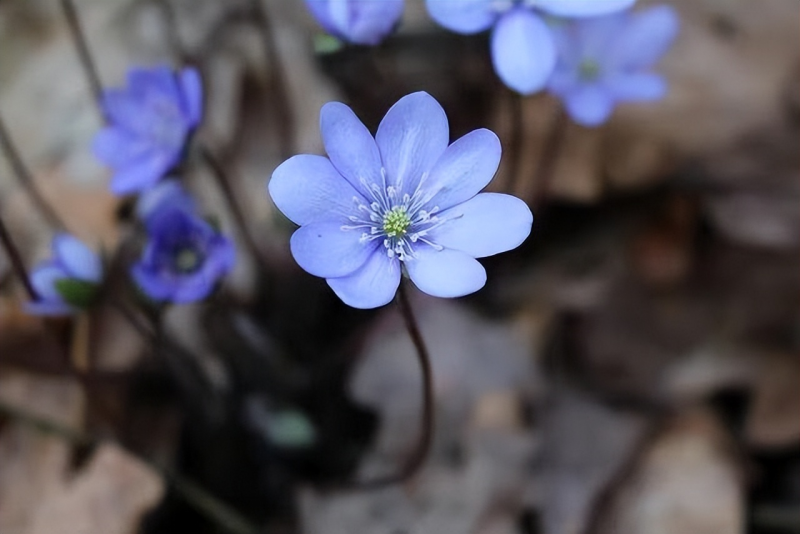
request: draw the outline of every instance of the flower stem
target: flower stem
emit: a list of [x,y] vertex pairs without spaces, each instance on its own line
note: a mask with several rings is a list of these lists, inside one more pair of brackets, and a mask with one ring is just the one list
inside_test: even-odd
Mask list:
[[102,84],[100,80],[96,66],[89,50],[86,38],[81,26],[73,0],[61,0],[61,6],[68,24],[70,32],[80,59],[84,73],[89,83],[95,103],[99,106],[102,98]]
[[200,145],[199,149],[200,155],[211,171],[211,173],[218,185],[241,232],[243,239],[258,263],[264,273],[270,272],[269,263],[267,259],[262,252],[250,230],[244,213],[237,199],[228,175],[225,170],[223,165],[211,151],[205,145]]
[[551,181],[554,175],[555,166],[559,159],[565,139],[567,120],[567,115],[561,104],[557,102],[552,124],[546,138],[539,158],[535,176],[534,190],[531,199],[532,210],[536,211],[542,205],[549,193]]
[[508,192],[512,194],[519,194],[519,190],[524,186],[524,181],[520,171],[520,164],[524,135],[524,108],[523,103],[524,97],[516,92],[512,92],[511,97],[511,116],[512,126],[510,134],[509,152],[509,156],[510,165],[508,173]]
[[12,268],[19,279],[22,283],[31,300],[35,301],[39,300],[39,296],[32,284],[26,270],[18,249],[13,242],[2,217],[0,217],[0,243],[5,251],[11,263]]
[[44,197],[38,188],[12,140],[3,120],[0,115],[0,146],[7,157],[13,172],[16,177],[19,184],[26,192],[36,207],[47,221],[49,225],[58,230],[65,230],[65,225],[60,217]]

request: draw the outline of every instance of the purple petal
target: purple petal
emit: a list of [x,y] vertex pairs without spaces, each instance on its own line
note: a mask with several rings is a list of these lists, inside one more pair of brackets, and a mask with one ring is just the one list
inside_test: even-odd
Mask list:
[[128,88],[132,94],[138,97],[151,97],[155,96],[161,99],[166,98],[173,102],[179,102],[180,98],[179,89],[174,72],[167,64],[146,68],[131,68],[128,72]]
[[432,296],[447,298],[463,296],[475,292],[484,286],[486,281],[486,272],[480,263],[470,256],[460,251],[445,249],[438,251],[428,246],[420,246],[415,250],[416,254],[413,260],[404,263],[411,279],[420,290]]
[[385,305],[392,300],[400,283],[401,273],[399,261],[395,258],[389,258],[383,250],[378,250],[368,258],[365,264],[352,274],[345,277],[328,279],[327,283],[345,304],[355,308],[364,309],[370,309]]
[[146,220],[158,211],[165,209],[174,209],[183,210],[192,214],[196,209],[195,201],[186,191],[176,179],[169,179],[161,182],[148,189],[138,198],[136,206],[136,216],[141,220]]
[[556,60],[556,50],[550,30],[540,17],[530,10],[524,9],[516,9],[501,17],[493,32],[491,39],[491,51],[494,65],[498,75],[507,86],[524,95],[533,93],[543,88],[554,68]]
[[429,205],[436,206],[443,210],[472,198],[482,190],[493,178],[499,166],[502,151],[500,141],[494,133],[485,129],[478,129],[460,138],[447,148],[430,173],[425,184],[425,189],[435,193]]
[[73,314],[76,310],[66,303],[49,301],[32,301],[26,303],[24,309],[27,314],[45,317],[59,317]]
[[146,268],[142,261],[133,265],[130,270],[131,277],[139,288],[151,299],[157,301],[162,301],[170,299],[174,290],[174,281]]
[[667,85],[662,76],[650,73],[640,73],[624,74],[611,75],[605,79],[603,83],[611,93],[616,101],[652,101],[662,99],[667,91]]
[[280,211],[294,223],[302,226],[316,221],[333,220],[343,221],[355,211],[355,197],[361,202],[366,203],[362,196],[342,177],[326,157],[311,155],[298,155],[287,160],[275,170],[268,184],[269,193],[273,201]]
[[343,177],[357,190],[369,198],[370,194],[368,187],[372,184],[382,184],[381,170],[382,166],[380,153],[374,139],[367,129],[348,106],[337,102],[332,102],[324,105],[320,113],[320,127],[325,148],[331,162]]
[[387,36],[394,29],[402,15],[404,6],[404,0],[383,0],[379,2],[361,2],[357,0],[350,0],[351,9],[353,10],[347,32],[344,34],[348,39],[356,44],[373,45],[377,44]]
[[292,235],[290,242],[292,254],[299,265],[310,274],[326,278],[336,278],[346,276],[354,272],[366,262],[370,255],[374,253],[379,241],[364,243],[360,241],[362,232],[355,230],[343,230],[341,222],[316,222],[303,226]]
[[537,0],[536,6],[552,15],[567,17],[590,17],[612,13],[626,9],[632,6],[637,0]]
[[565,95],[565,107],[571,118],[576,122],[584,126],[590,127],[597,126],[605,122],[610,116],[613,110],[614,104],[607,90],[596,84],[589,84],[578,87]]
[[99,160],[105,164],[113,168],[119,167],[141,158],[151,149],[152,145],[144,140],[116,127],[111,126],[101,129],[94,137],[92,143],[92,150],[95,156]]
[[57,280],[69,278],[69,274],[58,264],[51,261],[47,261],[37,266],[30,274],[30,281],[36,292],[42,301],[48,301],[63,302],[62,298],[54,286]]
[[195,127],[199,125],[202,119],[203,109],[203,89],[202,80],[199,71],[193,67],[185,67],[179,74],[178,81],[183,98],[182,99],[184,110],[191,126]]
[[493,0],[462,0],[458,1],[448,0],[427,0],[426,4],[430,15],[437,23],[446,28],[459,33],[468,34],[479,32],[487,29],[493,25],[497,17],[497,13],[492,7]]
[[115,89],[109,89],[104,92],[102,100],[102,105],[105,115],[109,118],[110,122],[122,128],[131,133],[138,135],[147,136],[149,132],[150,124],[152,120],[152,114],[145,111],[143,104],[126,91]]
[[453,219],[429,233],[431,241],[446,248],[460,251],[476,258],[490,256],[516,248],[530,235],[533,219],[533,215],[524,201],[510,195],[495,193],[482,193],[467,201],[441,213],[440,219]]
[[413,193],[423,174],[429,171],[444,152],[449,143],[449,127],[445,112],[436,100],[425,92],[417,92],[404,97],[392,106],[380,124],[376,136],[376,140],[387,175],[388,181],[405,192]]
[[174,164],[176,158],[166,154],[158,152],[138,160],[117,170],[111,181],[110,188],[115,195],[121,196],[142,191],[152,186],[159,181]]
[[628,23],[624,27],[621,33],[616,37],[613,48],[609,52],[608,61],[617,68],[638,69],[650,67],[668,50],[678,33],[679,29],[679,17],[672,7],[665,5],[659,5],[629,15]]
[[70,278],[76,278],[84,281],[98,283],[101,281],[103,268],[99,256],[96,254],[81,241],[69,234],[62,233],[55,237],[52,244],[54,256],[64,267]]

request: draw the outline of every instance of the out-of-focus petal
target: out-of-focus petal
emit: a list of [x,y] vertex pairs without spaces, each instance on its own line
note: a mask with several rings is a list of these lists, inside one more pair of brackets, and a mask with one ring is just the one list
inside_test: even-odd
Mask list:
[[141,158],[151,149],[151,144],[141,138],[135,136],[114,126],[102,128],[92,140],[92,151],[96,158],[107,165],[113,167],[123,166],[131,162]]
[[116,195],[121,196],[139,192],[152,186],[160,180],[175,163],[174,159],[167,155],[160,153],[155,153],[145,157],[118,170],[112,178],[110,185],[111,192]]
[[186,67],[179,72],[178,80],[182,95],[182,103],[188,120],[192,127],[198,126],[202,120],[203,110],[203,89],[202,80],[199,71],[193,67]]
[[488,256],[511,250],[519,246],[530,234],[534,216],[524,201],[510,195],[494,193],[483,193],[438,215],[441,219],[450,221],[435,229],[430,234],[430,239],[437,244],[450,249],[458,250],[476,258]]
[[46,301],[31,301],[26,303],[24,309],[27,314],[45,317],[59,317],[69,315],[75,312],[74,308],[67,304],[62,302]]
[[426,0],[428,10],[431,16],[437,23],[446,28],[459,33],[468,34],[479,32],[488,29],[496,21],[497,13],[492,7],[493,0]]
[[535,5],[541,9],[553,15],[567,17],[592,17],[612,13],[630,8],[637,0],[536,0]]
[[663,77],[657,74],[649,73],[633,73],[629,74],[615,74],[608,77],[604,80],[604,84],[613,96],[614,100],[619,101],[651,101],[658,100],[664,97],[667,91],[667,85]]
[[69,278],[69,276],[60,265],[51,261],[45,262],[37,266],[30,274],[30,280],[33,287],[42,301],[51,301],[62,302],[61,296],[56,289],[55,282],[62,279]]
[[173,281],[148,268],[141,262],[133,265],[130,270],[131,277],[140,289],[150,298],[156,301],[162,301],[170,299],[174,291],[175,286]]
[[673,7],[666,5],[660,5],[629,14],[627,23],[616,37],[612,47],[608,53],[608,62],[616,68],[633,69],[649,68],[663,56],[672,44],[679,31],[679,18]]
[[320,25],[328,32],[339,36],[339,32],[334,22],[331,17],[329,6],[330,0],[305,0],[306,5],[311,13]]
[[554,68],[556,60],[556,50],[549,28],[539,16],[530,10],[518,8],[501,17],[493,32],[491,39],[491,50],[493,62],[498,75],[507,86],[524,95],[533,93],[543,88]]
[[565,95],[565,107],[571,118],[576,122],[584,126],[591,127],[597,126],[605,122],[610,116],[613,110],[614,104],[607,90],[597,84],[587,84],[579,87]]
[[429,201],[429,206],[438,206],[442,211],[471,198],[482,190],[493,178],[498,168],[502,151],[500,141],[494,133],[485,129],[478,129],[467,134],[456,141],[447,148],[431,171],[424,184],[425,191],[434,197]]
[[131,94],[137,97],[147,99],[154,98],[163,99],[167,99],[173,102],[179,102],[180,97],[178,84],[173,70],[167,64],[161,64],[154,67],[144,68],[131,68],[128,72],[128,88]]
[[368,198],[370,194],[369,185],[376,184],[382,187],[381,166],[381,156],[374,138],[349,107],[341,103],[333,102],[323,105],[320,114],[320,127],[324,145],[332,164],[350,184]]
[[55,236],[52,244],[54,257],[63,265],[69,277],[96,283],[100,281],[102,277],[102,264],[98,255],[78,239],[71,235],[64,233]]
[[141,220],[146,220],[158,211],[165,209],[178,209],[193,213],[196,209],[196,204],[194,198],[190,196],[179,182],[175,179],[169,179],[163,181],[148,189],[138,198],[136,206],[136,216]]
[[402,15],[404,6],[404,0],[382,0],[378,2],[361,2],[357,0],[349,0],[353,10],[353,14],[347,35],[348,39],[357,44],[376,45],[392,32]]
[[350,215],[356,212],[356,199],[363,203],[367,202],[339,173],[327,158],[314,155],[299,155],[291,158],[280,165],[274,172],[268,184],[269,193],[273,201],[280,211],[295,224],[303,225],[322,220],[338,220],[340,225]]
[[315,222],[302,227],[293,234],[290,240],[290,245],[293,256],[299,265],[310,274],[326,278],[336,278],[346,276],[354,272],[364,264],[380,243],[379,239],[368,244],[360,241],[362,232],[355,230],[343,230],[341,222]]
[[432,296],[448,298],[459,297],[475,292],[484,286],[486,281],[486,272],[482,265],[472,257],[465,253],[449,249],[437,250],[426,245],[417,248],[415,257],[409,261],[405,265],[411,279],[420,290]]
[[401,276],[399,261],[395,258],[389,258],[384,251],[379,250],[370,256],[364,265],[350,275],[339,278],[328,278],[327,283],[345,304],[360,309],[370,309],[385,305],[391,301],[395,294],[399,285]]
[[429,171],[444,152],[449,143],[449,126],[445,112],[436,100],[426,92],[417,92],[404,97],[392,106],[380,124],[376,136],[376,140],[387,175],[387,179],[390,185],[400,185],[401,191],[413,193],[423,174]]

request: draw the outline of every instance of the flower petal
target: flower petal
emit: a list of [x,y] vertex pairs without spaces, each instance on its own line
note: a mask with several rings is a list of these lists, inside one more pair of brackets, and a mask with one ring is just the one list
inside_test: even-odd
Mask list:
[[195,200],[182,186],[176,179],[167,179],[146,190],[137,200],[135,211],[137,217],[141,220],[145,220],[152,216],[157,212],[164,209],[178,209],[191,213],[195,212],[196,208]]
[[539,8],[553,15],[567,17],[589,17],[607,14],[623,10],[632,6],[637,0],[536,0],[535,5]]
[[515,9],[502,17],[494,29],[491,39],[491,50],[494,66],[498,75],[507,86],[524,95],[531,94],[543,88],[554,68],[556,60],[556,50],[550,30],[540,17],[528,9]]
[[155,118],[138,99],[125,90],[109,89],[104,92],[102,100],[102,106],[105,114],[112,123],[133,134],[145,137],[149,136],[150,126]]
[[604,84],[611,93],[616,101],[651,101],[658,100],[664,97],[667,91],[667,85],[663,77],[659,75],[651,73],[632,73],[630,74],[618,74],[607,77],[604,81]]
[[26,303],[24,307],[26,313],[33,315],[45,317],[59,317],[69,315],[75,312],[74,308],[67,304],[62,302],[44,301],[32,301]]
[[495,193],[482,193],[469,200],[441,213],[439,217],[443,219],[453,219],[432,231],[429,235],[430,240],[439,245],[463,252],[475,258],[490,256],[516,248],[530,235],[533,219],[533,215],[524,201],[510,195]]
[[184,110],[191,126],[195,127],[199,125],[202,119],[203,111],[203,89],[202,80],[199,71],[193,67],[185,67],[179,74],[178,81],[182,95],[182,101]]
[[415,251],[416,255],[413,260],[404,263],[411,279],[420,290],[432,296],[448,298],[463,296],[475,292],[484,286],[486,281],[486,273],[482,265],[472,257],[460,251],[448,249],[436,250],[428,246],[420,246]]
[[170,299],[174,289],[174,281],[171,280],[147,268],[143,262],[137,262],[130,269],[130,275],[142,292],[154,301],[162,301]]
[[492,9],[493,0],[462,0],[458,1],[448,0],[427,0],[426,4],[430,15],[437,23],[446,28],[459,33],[468,34],[479,32],[488,29],[495,21],[498,13]]
[[494,133],[485,129],[478,129],[463,136],[448,147],[431,171],[424,185],[426,191],[430,190],[434,195],[430,203],[444,210],[474,197],[492,180],[499,166],[502,150],[500,141]]
[[607,90],[596,84],[589,84],[580,86],[565,95],[565,107],[571,118],[576,122],[584,126],[590,127],[597,126],[605,122],[610,116],[613,110],[614,104]]
[[297,155],[282,163],[273,173],[268,185],[268,191],[273,201],[280,211],[295,224],[303,225],[322,220],[341,220],[356,211],[354,197],[360,201],[366,203],[362,196],[343,178],[326,157],[312,155]]
[[[367,129],[348,106],[337,102],[332,102],[324,105],[320,113],[320,127],[324,145],[331,162],[341,175],[356,189],[368,198],[370,194],[368,184],[382,184],[381,171],[381,156],[376,143],[374,139]],[[366,185],[362,183],[362,179],[366,181]]]
[[54,285],[56,281],[62,279],[69,278],[69,276],[60,265],[51,261],[40,263],[30,274],[30,281],[36,292],[42,301],[48,301],[63,302],[61,296]]
[[383,0],[379,2],[359,2],[350,0],[353,11],[348,30],[345,34],[348,39],[356,44],[373,45],[377,44],[387,36],[394,29],[402,15],[404,6],[404,0]]
[[399,261],[395,258],[389,258],[387,254],[379,250],[370,256],[364,265],[350,275],[339,278],[328,278],[327,283],[345,304],[355,308],[364,309],[370,309],[385,305],[392,300],[400,283],[401,273]]
[[113,194],[120,196],[138,192],[147,189],[159,181],[175,164],[175,157],[161,152],[152,152],[142,158],[117,170],[111,181],[110,188]]
[[608,61],[617,68],[638,69],[650,67],[668,50],[678,33],[679,29],[679,18],[674,8],[666,5],[659,5],[629,15],[628,21],[621,33],[615,38],[613,47],[608,51]]
[[417,92],[404,97],[392,106],[380,124],[376,135],[376,139],[389,183],[399,187],[402,192],[413,193],[423,174],[429,171],[444,152],[449,143],[449,126],[445,112],[436,100],[426,92]]
[[149,98],[154,96],[160,99],[167,99],[177,103],[180,99],[179,90],[174,71],[167,64],[163,64],[152,67],[142,68],[135,67],[128,70],[128,88],[131,94],[139,98]]
[[297,230],[291,237],[290,243],[292,254],[299,265],[310,274],[326,278],[335,278],[349,275],[363,265],[378,246],[378,240],[368,243],[360,242],[361,232],[354,230],[341,230],[341,222],[316,222],[304,226]]
[[54,256],[64,267],[70,278],[75,278],[89,282],[99,283],[102,277],[103,268],[99,256],[95,253],[81,241],[73,236],[65,233],[60,233],[54,238],[52,244]]
[[144,156],[151,148],[151,144],[144,140],[116,127],[111,126],[101,129],[95,136],[92,141],[92,150],[96,158],[105,164],[114,168],[123,166]]

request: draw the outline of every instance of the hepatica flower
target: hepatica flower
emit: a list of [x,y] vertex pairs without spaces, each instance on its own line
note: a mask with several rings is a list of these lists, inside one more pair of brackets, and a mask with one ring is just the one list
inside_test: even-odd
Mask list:
[[479,192],[490,182],[500,164],[501,148],[496,134],[484,129],[475,130],[449,145],[449,125],[442,107],[428,93],[420,92],[403,97],[386,114],[374,139],[350,108],[340,103],[327,103],[321,110],[321,132],[328,156],[297,155],[276,168],[267,187],[274,203],[289,219],[301,226],[290,239],[291,251],[298,264],[310,274],[326,278],[330,287],[346,304],[359,308],[374,308],[390,302],[398,287],[403,269],[420,290],[437,297],[458,297],[479,290],[487,280],[485,270],[475,258],[489,256],[518,247],[530,233],[533,217],[525,202],[509,195]]
[[612,13],[630,7],[637,0],[426,0],[431,17],[444,27],[456,32],[466,34],[476,33],[493,27],[491,39],[491,53],[496,73],[508,87],[522,94],[531,94],[543,88],[555,65],[556,51],[551,32],[543,16],[572,17],[590,17]]
[[103,276],[103,268],[99,257],[77,238],[67,234],[60,234],[52,241],[52,257],[38,265],[31,273],[31,282],[39,297],[38,301],[28,302],[25,310],[34,315],[51,316],[69,315],[89,306],[96,296]]
[[160,212],[165,210],[176,209],[184,210],[188,213],[195,213],[196,209],[196,202],[176,179],[166,179],[141,194],[137,200],[135,211],[137,216],[140,220],[145,222],[153,216]]
[[93,150],[97,158],[114,170],[110,188],[117,196],[139,192],[152,186],[181,161],[190,132],[201,123],[203,93],[200,76],[196,69],[188,67],[176,73],[165,65],[148,69],[134,68],[128,71],[128,84],[126,88],[105,90],[102,99],[102,107],[109,124],[97,134],[93,142]]
[[394,30],[402,14],[404,6],[404,0],[306,0],[306,4],[313,15],[323,28],[333,35],[351,43],[366,45],[376,45]]
[[151,214],[146,221],[149,240],[141,258],[131,269],[131,275],[142,291],[153,300],[186,303],[204,299],[211,293],[219,279],[228,273],[234,267],[235,253],[233,243],[204,220],[188,210],[178,207],[159,210]]
[[678,32],[679,20],[673,8],[663,4],[636,12],[627,12],[574,22],[554,29],[559,56],[557,65],[548,85],[549,90],[563,100],[568,113],[576,122],[586,126],[595,126],[607,121],[617,103],[659,100],[666,94],[667,85],[663,77],[651,71],[653,66],[669,48]]

